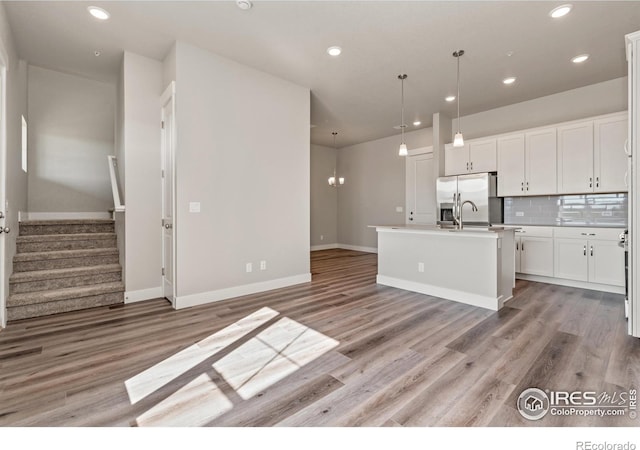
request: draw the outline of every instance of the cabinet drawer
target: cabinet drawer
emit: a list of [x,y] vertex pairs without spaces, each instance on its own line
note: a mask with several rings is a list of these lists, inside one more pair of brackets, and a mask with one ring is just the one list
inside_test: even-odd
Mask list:
[[616,228],[568,227],[557,227],[554,232],[554,236],[558,238],[590,239],[591,240],[595,239],[600,240],[610,240],[619,241],[619,235],[624,229]]
[[521,226],[520,229],[516,230],[515,235],[523,237],[554,237],[554,227],[534,226]]

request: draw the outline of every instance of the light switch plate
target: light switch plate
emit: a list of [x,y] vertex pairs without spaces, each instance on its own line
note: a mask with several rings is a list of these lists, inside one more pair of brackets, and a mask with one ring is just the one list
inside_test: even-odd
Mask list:
[[401,206],[396,206],[395,210],[397,211],[395,212],[402,213],[403,211],[403,207]]
[[190,202],[189,205],[189,212],[192,213],[200,213],[201,211],[201,206],[200,202]]

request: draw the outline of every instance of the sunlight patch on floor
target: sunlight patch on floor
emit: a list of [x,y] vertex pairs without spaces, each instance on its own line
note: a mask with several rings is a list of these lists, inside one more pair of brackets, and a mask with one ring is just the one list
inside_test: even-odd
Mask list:
[[245,400],[250,398],[266,388],[279,381],[338,345],[338,341],[328,337],[291,319],[284,317],[212,365],[214,369],[221,374],[227,383]]
[[174,426],[178,427],[195,426],[202,426],[233,408],[233,404],[206,374],[202,374],[167,398],[147,411],[137,418],[137,426]]
[[247,316],[197,343],[175,354],[124,382],[132,405],[140,401],[181,375],[214,355],[218,352],[275,317],[280,313],[268,307],[265,307],[248,316]]
[[[233,402],[247,400],[298,370],[302,367],[339,345],[339,342],[287,317],[282,317],[267,327],[266,325],[280,314],[275,310],[265,307],[162,361],[126,381],[125,385],[132,405],[164,387],[176,390],[143,413],[137,419],[138,426],[200,426],[206,424],[234,408]],[[217,360],[215,355],[243,338],[247,340]],[[213,359],[211,365],[196,369],[192,379],[190,374],[185,374],[208,359]],[[254,331],[254,337],[246,337]],[[255,331],[261,327],[266,327],[261,331]],[[181,376],[187,380],[177,380]],[[178,387],[176,383],[186,383]],[[218,373],[208,374],[212,370]]]

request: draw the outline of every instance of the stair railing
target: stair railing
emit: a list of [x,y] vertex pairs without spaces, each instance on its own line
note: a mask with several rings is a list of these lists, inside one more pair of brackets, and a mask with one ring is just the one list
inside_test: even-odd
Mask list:
[[109,169],[111,185],[114,203],[114,212],[125,212],[125,205],[122,203],[120,193],[118,182],[117,171],[117,160],[114,155],[107,156],[109,164]]

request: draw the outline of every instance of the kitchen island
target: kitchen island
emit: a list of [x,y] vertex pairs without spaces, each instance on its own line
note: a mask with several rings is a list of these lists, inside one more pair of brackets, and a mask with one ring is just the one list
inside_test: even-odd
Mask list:
[[507,300],[511,298],[515,281],[514,250],[514,228],[504,227],[494,227],[453,229],[441,228],[437,226],[400,225],[396,226],[375,226],[378,236],[378,268],[377,283],[416,292],[495,310],[499,310]]

